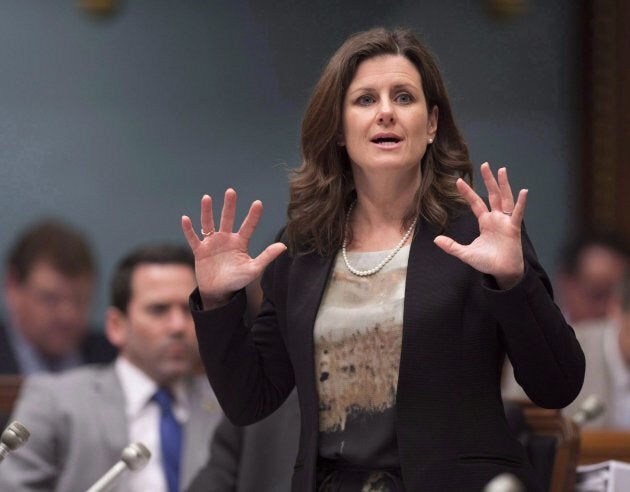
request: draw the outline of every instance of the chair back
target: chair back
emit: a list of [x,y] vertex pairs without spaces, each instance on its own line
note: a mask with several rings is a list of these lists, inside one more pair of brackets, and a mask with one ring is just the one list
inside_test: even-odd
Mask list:
[[579,429],[575,423],[558,409],[546,409],[539,407],[527,400],[515,401],[522,410],[527,429],[524,443],[533,466],[540,478],[548,487],[549,492],[574,492],[576,473],[580,451],[580,434]]
[[5,428],[11,415],[20,390],[23,378],[21,375],[0,375],[0,433]]

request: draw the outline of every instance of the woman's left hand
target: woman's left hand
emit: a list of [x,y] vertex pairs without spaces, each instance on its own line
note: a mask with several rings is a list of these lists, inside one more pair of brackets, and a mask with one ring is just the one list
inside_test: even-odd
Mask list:
[[481,174],[487,190],[490,208],[465,181],[459,178],[456,184],[459,191],[469,204],[479,223],[480,234],[470,245],[462,245],[447,236],[437,236],[433,242],[447,253],[453,255],[482,273],[494,276],[500,288],[507,289],[515,285],[523,275],[524,265],[521,237],[521,228],[526,202],[527,190],[521,190],[515,204],[505,168],[499,169],[496,180],[487,162],[481,166]]

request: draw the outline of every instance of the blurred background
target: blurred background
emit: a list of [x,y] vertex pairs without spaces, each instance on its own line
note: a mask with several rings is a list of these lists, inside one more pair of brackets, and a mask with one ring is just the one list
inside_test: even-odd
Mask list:
[[99,326],[107,299],[106,283],[114,262],[134,245],[155,240],[183,240],[179,219],[184,212],[197,220],[200,195],[208,193],[221,199],[226,186],[234,187],[239,194],[239,221],[253,199],[261,199],[266,209],[251,248],[257,254],[284,223],[288,192],[286,170],[299,164],[299,125],[308,95],[329,56],[349,34],[378,25],[411,27],[432,49],[440,62],[458,123],[467,140],[475,167],[487,160],[496,167],[507,165],[514,189],[530,188],[526,224],[545,269],[553,272],[559,246],[574,229],[593,224],[616,228],[629,237],[630,223],[622,205],[629,202],[622,184],[630,182],[621,147],[630,135],[628,96],[619,89],[630,82],[625,57],[630,43],[619,27],[629,10],[622,0],[590,1],[560,0],[343,0],[1,0],[0,9],[0,249],[3,258],[16,233],[43,215],[55,215],[85,231],[92,241],[99,263],[101,279],[93,317]]

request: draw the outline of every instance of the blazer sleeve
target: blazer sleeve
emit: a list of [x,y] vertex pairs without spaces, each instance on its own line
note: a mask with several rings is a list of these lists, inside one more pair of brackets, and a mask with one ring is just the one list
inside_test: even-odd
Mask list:
[[507,354],[513,366],[515,379],[534,403],[544,408],[562,408],[569,404],[577,397],[583,384],[585,368],[585,358],[575,334],[554,302],[550,281],[539,263],[531,243],[523,229],[523,243],[525,263],[525,272],[520,282],[512,288],[505,290],[499,290],[491,279],[486,278],[485,291],[492,310],[501,328]]
[[210,383],[226,416],[236,425],[247,425],[257,422],[270,414],[283,403],[295,385],[293,369],[278,322],[278,312],[275,305],[274,268],[276,261],[265,270],[261,284],[264,296],[261,309],[251,329],[243,322],[246,305],[246,295],[244,290],[237,293],[227,305],[213,310],[203,310],[198,289],[191,294],[190,303],[202,360]]

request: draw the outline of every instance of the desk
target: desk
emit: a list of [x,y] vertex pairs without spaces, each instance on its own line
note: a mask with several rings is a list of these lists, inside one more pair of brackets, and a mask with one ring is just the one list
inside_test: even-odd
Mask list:
[[630,463],[630,432],[610,429],[587,429],[581,430],[581,442],[579,458],[579,464],[588,464],[601,462],[609,460],[616,460]]

